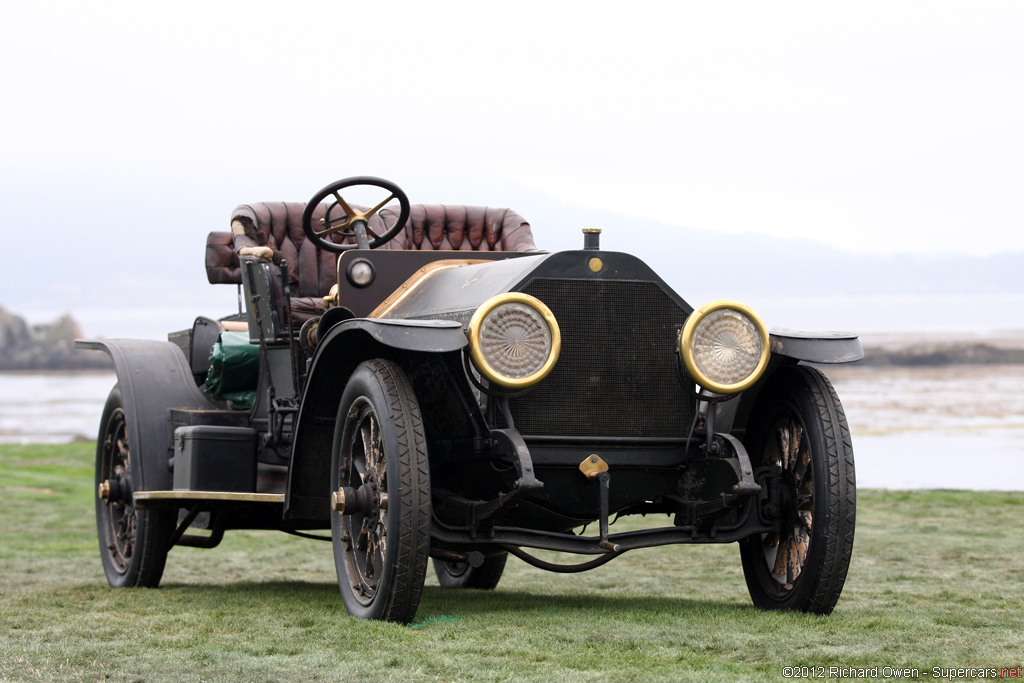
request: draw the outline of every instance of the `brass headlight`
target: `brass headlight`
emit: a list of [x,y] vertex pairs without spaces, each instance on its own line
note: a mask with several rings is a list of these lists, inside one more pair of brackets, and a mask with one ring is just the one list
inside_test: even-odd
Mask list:
[[762,321],[750,307],[735,301],[719,300],[706,304],[693,312],[687,319],[680,336],[680,350],[683,362],[688,372],[701,387],[720,394],[737,393],[750,387],[761,377],[767,364],[770,350],[768,333]]
[[534,297],[523,293],[513,292],[492,297],[475,311],[468,328],[470,355],[474,365],[481,375],[494,384],[507,389],[519,389],[529,387],[543,379],[553,368],[560,351],[560,331],[556,320],[546,305]]

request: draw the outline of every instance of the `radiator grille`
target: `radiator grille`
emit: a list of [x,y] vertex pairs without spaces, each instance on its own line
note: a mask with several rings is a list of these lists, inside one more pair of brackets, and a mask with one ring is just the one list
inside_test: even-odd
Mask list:
[[551,374],[524,396],[511,400],[511,411],[518,430],[526,436],[685,437],[693,416],[693,400],[678,380],[675,347],[686,314],[656,283],[646,282],[537,279],[523,290],[547,304],[559,322],[562,338],[561,356]]

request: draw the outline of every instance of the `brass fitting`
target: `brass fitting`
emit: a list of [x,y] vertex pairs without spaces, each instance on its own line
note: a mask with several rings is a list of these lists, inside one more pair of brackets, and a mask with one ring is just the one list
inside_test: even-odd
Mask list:
[[334,511],[342,515],[345,514],[346,501],[345,488],[342,487],[332,493],[331,500],[331,506]]
[[337,284],[334,284],[329,291],[329,294],[323,298],[323,302],[325,309],[338,305],[338,294],[339,290]]
[[580,471],[589,479],[595,478],[602,472],[607,472],[609,469],[609,464],[596,454],[592,454],[582,461],[579,467]]

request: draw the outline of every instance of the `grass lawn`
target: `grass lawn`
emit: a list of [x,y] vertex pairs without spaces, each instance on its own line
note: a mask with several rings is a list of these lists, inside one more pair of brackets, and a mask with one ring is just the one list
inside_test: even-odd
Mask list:
[[837,610],[830,617],[760,612],[749,604],[736,545],[675,547],[635,551],[597,570],[577,575],[548,574],[511,558],[497,591],[442,591],[431,573],[414,625],[408,627],[350,619],[340,601],[329,544],[270,532],[230,532],[217,549],[174,548],[160,589],[108,589],[99,560],[93,514],[92,444],[64,446],[0,446],[0,679],[113,681],[478,680],[782,680],[785,666],[836,666],[860,668],[913,667],[928,681],[933,667],[1019,667],[1024,658],[1024,493],[860,491],[854,560]]

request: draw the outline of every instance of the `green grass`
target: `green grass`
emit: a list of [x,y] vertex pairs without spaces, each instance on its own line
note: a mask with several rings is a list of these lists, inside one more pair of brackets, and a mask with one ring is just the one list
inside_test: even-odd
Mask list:
[[0,447],[0,679],[113,681],[476,680],[781,680],[783,666],[906,667],[1016,667],[1024,663],[1024,493],[861,491],[854,559],[843,596],[831,617],[761,612],[750,606],[735,545],[674,547],[637,551],[589,573],[574,575],[548,574],[511,559],[497,591],[442,591],[431,575],[415,623],[409,627],[351,619],[340,602],[329,544],[268,532],[230,532],[217,549],[174,548],[160,589],[112,590],[106,585],[98,555],[93,517],[92,445]]

